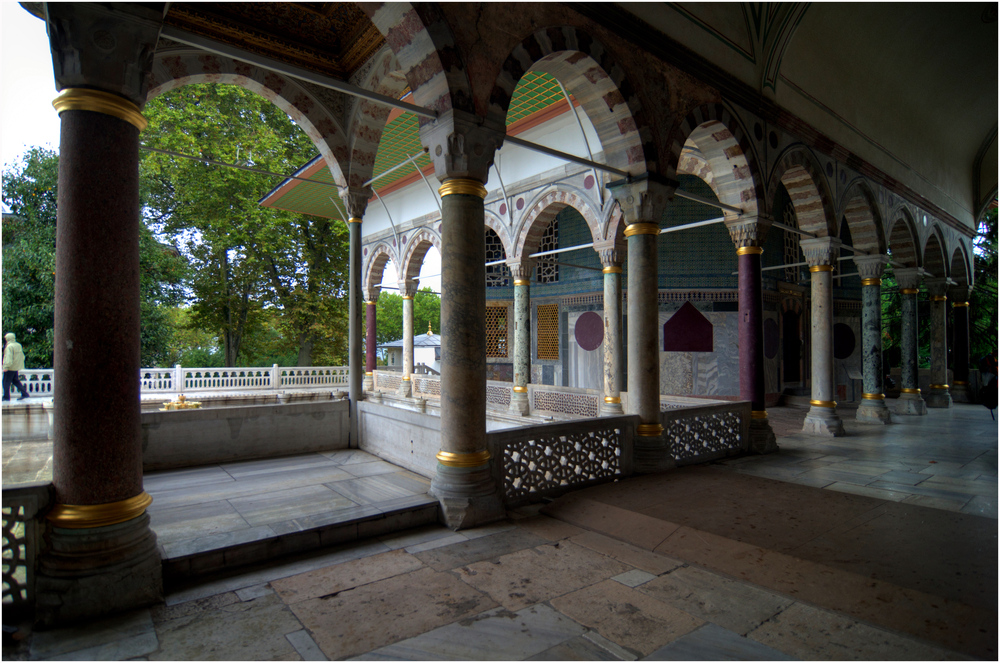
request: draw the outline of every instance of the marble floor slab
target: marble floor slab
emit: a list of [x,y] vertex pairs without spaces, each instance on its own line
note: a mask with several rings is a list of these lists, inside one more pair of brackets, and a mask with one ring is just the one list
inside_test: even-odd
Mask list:
[[798,660],[778,650],[745,637],[712,623],[708,623],[668,644],[658,649],[642,660],[653,661],[745,661]]

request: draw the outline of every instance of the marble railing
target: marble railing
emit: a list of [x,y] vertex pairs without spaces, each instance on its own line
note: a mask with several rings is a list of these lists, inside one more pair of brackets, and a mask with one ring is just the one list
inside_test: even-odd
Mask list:
[[669,409],[665,409],[663,398],[661,402],[660,422],[664,429],[664,437],[668,441],[671,455],[678,466],[699,463],[745,452],[749,447],[749,426],[751,405],[749,401],[716,401],[671,397],[665,401]]
[[30,615],[34,604],[34,587],[35,559],[39,551],[40,541],[39,533],[41,526],[37,519],[52,499],[52,485],[46,484],[23,485],[11,488],[3,488],[2,511],[3,544],[2,553],[3,606],[4,620],[8,620],[8,610],[12,620]]

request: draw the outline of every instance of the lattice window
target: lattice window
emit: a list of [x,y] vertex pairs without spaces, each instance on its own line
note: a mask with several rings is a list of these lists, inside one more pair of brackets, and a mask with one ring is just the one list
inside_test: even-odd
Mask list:
[[508,357],[507,338],[508,333],[507,310],[506,306],[487,306],[486,311],[486,357],[503,358]]
[[537,306],[537,359],[542,360],[559,360],[559,337],[558,304],[546,304]]
[[[802,262],[801,253],[799,242],[800,238],[798,234],[787,230],[784,233],[784,264],[789,265]],[[786,205],[783,216],[783,221],[785,225],[796,227],[796,219],[793,207],[790,205]],[[785,275],[785,281],[791,283],[798,283],[800,271],[799,267],[786,267],[784,271]]]
[[[506,287],[509,285],[510,273],[507,264],[497,264],[486,266],[486,288]],[[486,250],[485,254],[487,263],[506,259],[504,248],[502,243],[496,232],[490,228],[486,228],[485,233]]]
[[[559,268],[557,255],[551,255],[542,257],[537,259],[536,270],[536,281],[541,284],[558,282],[559,278]],[[540,239],[539,252],[543,252],[558,249],[558,216],[552,220]]]

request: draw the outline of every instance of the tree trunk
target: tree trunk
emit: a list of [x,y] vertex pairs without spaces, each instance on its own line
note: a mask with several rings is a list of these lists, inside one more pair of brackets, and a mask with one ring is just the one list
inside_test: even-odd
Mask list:
[[297,366],[312,366],[312,354],[315,342],[313,335],[299,335],[299,346],[297,362]]

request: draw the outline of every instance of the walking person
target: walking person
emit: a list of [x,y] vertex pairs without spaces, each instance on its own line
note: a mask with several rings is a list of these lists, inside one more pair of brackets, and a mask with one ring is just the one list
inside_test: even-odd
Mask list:
[[2,364],[3,368],[3,401],[10,401],[9,394],[11,385],[15,386],[21,393],[19,400],[23,400],[29,397],[29,393],[20,380],[19,371],[23,370],[25,357],[21,345],[16,342],[16,337],[14,333],[7,333],[4,338],[5,342]]

